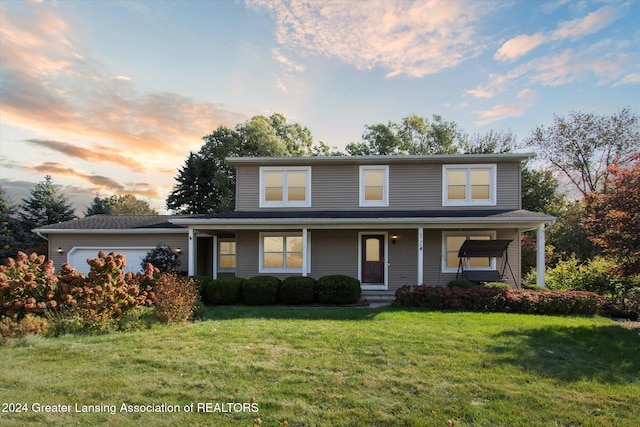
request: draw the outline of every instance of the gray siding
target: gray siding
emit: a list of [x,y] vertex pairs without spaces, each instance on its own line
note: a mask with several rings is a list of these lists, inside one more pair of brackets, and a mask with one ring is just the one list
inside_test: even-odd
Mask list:
[[[75,247],[99,247],[109,251],[109,248],[142,247],[149,247],[153,248],[159,245],[167,245],[174,249],[179,247],[183,250],[180,256],[181,265],[177,268],[181,271],[187,271],[188,267],[188,258],[189,250],[187,233],[181,234],[69,234],[64,235],[52,234],[49,237],[49,258],[53,260],[55,269],[58,270],[67,262],[67,254]],[[63,254],[58,254],[59,246],[63,250]],[[96,250],[96,258],[99,250]]]
[[[390,163],[389,168],[389,208],[359,208],[359,164],[313,164],[312,169],[311,207],[303,208],[285,208],[289,210],[356,210],[361,209],[426,210],[430,209],[459,210],[461,207],[442,207],[442,165],[433,163]],[[473,209],[520,209],[520,166],[519,162],[497,163],[497,206],[478,207]],[[259,165],[237,165],[237,185],[236,210],[241,211],[270,210],[274,211],[283,210],[276,208],[259,208]]]

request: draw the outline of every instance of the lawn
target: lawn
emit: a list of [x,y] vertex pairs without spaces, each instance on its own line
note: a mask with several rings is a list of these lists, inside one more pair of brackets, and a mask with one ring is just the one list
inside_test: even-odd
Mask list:
[[[449,425],[502,426],[637,426],[640,419],[640,331],[624,329],[608,319],[503,314],[449,313],[415,311],[392,308],[352,308],[218,307],[206,309],[205,320],[143,331],[98,336],[26,339],[0,348],[0,400],[3,404],[0,425],[55,425],[252,426],[259,417],[263,426],[445,426]],[[84,409],[99,409],[104,412],[75,412]]]

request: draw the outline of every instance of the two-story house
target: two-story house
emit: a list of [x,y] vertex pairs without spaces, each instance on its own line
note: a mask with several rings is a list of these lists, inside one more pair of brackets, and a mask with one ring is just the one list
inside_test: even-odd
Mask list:
[[[292,275],[319,277],[331,274],[341,274],[359,278],[365,295],[392,295],[400,286],[418,284],[444,285],[463,271],[505,271],[503,279],[515,286],[519,283],[520,259],[520,234],[528,230],[538,230],[538,240],[544,242],[544,228],[555,220],[552,216],[521,210],[521,163],[534,155],[509,153],[484,155],[386,156],[254,158],[228,158],[228,162],[236,167],[236,209],[233,213],[207,215],[163,217],[155,224],[134,228],[121,227],[110,234],[107,223],[100,229],[87,230],[81,223],[89,218],[72,222],[73,233],[65,232],[64,223],[35,230],[50,237],[50,257],[85,253],[68,238],[75,233],[76,237],[96,234],[109,241],[108,249],[126,249],[127,244],[119,244],[117,240],[132,242],[131,236],[135,236],[137,251],[163,242],[163,231],[170,231],[174,248],[180,247],[189,274],[209,275],[214,278],[226,275],[249,277],[257,275],[274,275],[282,278]],[[490,256],[459,257],[460,247],[468,240],[505,242],[503,257],[487,251]],[[544,284],[544,248],[538,250],[539,283]],[[102,221],[118,223],[118,217],[102,217]],[[100,247],[97,239],[95,244],[83,241],[84,247]]]

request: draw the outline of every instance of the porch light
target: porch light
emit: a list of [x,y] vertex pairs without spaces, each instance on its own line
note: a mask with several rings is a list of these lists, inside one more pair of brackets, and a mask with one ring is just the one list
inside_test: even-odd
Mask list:
[[396,244],[396,241],[398,237],[397,233],[393,233],[391,237],[392,239],[392,244]]
[[58,247],[57,251],[59,255],[60,254],[63,254],[63,249],[62,247]]
[[179,247],[177,247],[175,251],[178,255],[180,255],[182,251],[183,250]]

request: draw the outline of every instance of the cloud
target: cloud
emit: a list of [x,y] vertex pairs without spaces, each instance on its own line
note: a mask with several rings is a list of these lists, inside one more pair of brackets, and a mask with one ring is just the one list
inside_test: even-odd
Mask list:
[[266,9],[273,15],[276,22],[276,38],[278,43],[303,55],[317,55],[337,58],[361,70],[379,67],[388,70],[387,77],[406,75],[412,77],[422,77],[459,64],[480,52],[474,25],[488,9],[487,3],[463,2],[452,2],[439,0],[405,1],[370,1],[361,7],[355,7],[352,1],[295,2],[263,0],[246,0],[247,4],[257,9]]
[[68,142],[36,139],[28,139],[26,142],[51,149],[71,157],[75,157],[90,162],[98,163],[101,162],[108,162],[127,167],[136,172],[145,172],[144,166],[135,160],[125,156],[114,153],[112,148],[105,146],[95,145],[89,145],[90,148],[77,146]]
[[502,45],[494,55],[494,59],[501,61],[513,61],[525,55],[537,47],[550,41],[568,39],[574,41],[587,35],[595,33],[601,30],[613,22],[620,16],[620,12],[614,7],[606,6],[581,18],[563,22],[558,25],[556,29],[545,34],[539,32],[532,35],[519,35],[510,39]]
[[56,162],[45,162],[39,165],[26,167],[26,169],[46,175],[64,176],[77,178],[86,181],[93,185],[91,189],[86,191],[92,194],[133,194],[158,199],[160,196],[157,190],[157,186],[147,183],[129,183],[123,184],[109,177],[98,175],[89,175]]
[[[0,101],[3,124],[39,131],[46,134],[66,135],[70,138],[93,138],[108,141],[113,151],[124,150],[151,158],[182,155],[185,147],[199,142],[201,137],[221,124],[232,125],[247,118],[242,114],[237,113],[220,104],[201,102],[174,93],[141,91],[129,77],[118,75],[114,76],[104,65],[80,51],[75,40],[76,35],[66,22],[54,14],[34,5],[25,16],[1,7],[0,48],[2,61],[3,95]],[[112,162],[112,157],[104,156],[103,161]]]
[[556,40],[567,38],[571,40],[576,40],[589,34],[596,33],[610,24],[617,19],[619,15],[617,10],[613,7],[609,6],[605,6],[591,13],[584,17],[561,23],[558,27],[552,34],[552,39]]
[[501,61],[512,61],[526,54],[546,41],[545,36],[541,33],[537,33],[531,36],[527,35],[520,35],[511,39],[504,43],[494,56],[495,59]]
[[478,113],[482,120],[475,121],[477,125],[484,125],[499,121],[504,119],[510,117],[522,116],[528,107],[528,105],[520,104],[505,104],[501,105],[497,105],[489,110]]
[[567,49],[561,52],[541,56],[520,65],[503,74],[496,74],[490,75],[488,83],[466,91],[466,93],[477,98],[490,98],[505,91],[509,86],[518,82],[525,85],[532,85],[536,84],[549,87],[554,87],[587,80],[592,78],[596,80],[598,85],[633,83],[638,63],[638,53],[634,51],[634,42],[606,39],[594,44],[579,46],[573,49]]
[[636,72],[633,72],[626,75],[615,83],[614,84],[613,86],[618,86],[626,84],[631,84],[640,83],[640,73]]

